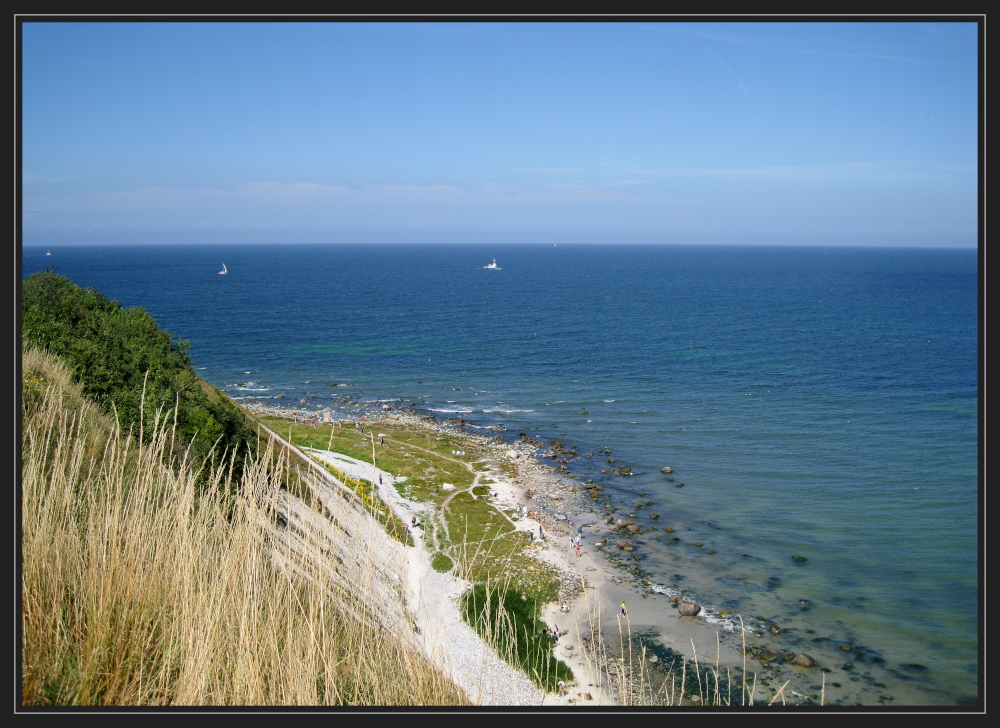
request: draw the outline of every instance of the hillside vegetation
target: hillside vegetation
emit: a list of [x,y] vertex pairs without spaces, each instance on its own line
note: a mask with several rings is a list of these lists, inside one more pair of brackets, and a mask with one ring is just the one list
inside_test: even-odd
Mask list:
[[36,272],[24,279],[22,289],[22,335],[24,344],[49,352],[63,361],[80,386],[84,395],[98,403],[103,412],[116,418],[121,429],[148,443],[153,438],[156,414],[170,411],[172,440],[163,455],[176,461],[189,449],[193,459],[216,465],[224,461],[231,463],[238,478],[246,458],[252,454],[257,440],[254,426],[241,410],[216,389],[196,376],[187,353],[188,345],[162,330],[143,308],[125,308],[95,289],[79,287],[53,270]]
[[[66,365],[46,353],[28,349],[22,357],[22,703],[28,705],[421,705],[464,704],[464,695],[417,652],[356,616],[351,595],[331,587],[316,564],[303,557],[295,563],[274,560],[271,503],[287,473],[268,447],[260,458],[249,457],[238,481],[226,463],[204,465],[188,451],[173,468],[165,456],[175,435],[171,411],[144,425],[144,442],[124,431],[83,394]],[[195,487],[198,474],[210,487]]]
[[344,590],[308,552],[288,548],[275,505],[298,481],[297,466],[232,402],[193,373],[184,342],[175,341],[141,308],[125,309],[96,290],[81,288],[51,270],[23,280],[21,478],[21,700],[31,706],[107,705],[466,705],[467,697],[412,646],[359,607],[369,590],[363,582]]

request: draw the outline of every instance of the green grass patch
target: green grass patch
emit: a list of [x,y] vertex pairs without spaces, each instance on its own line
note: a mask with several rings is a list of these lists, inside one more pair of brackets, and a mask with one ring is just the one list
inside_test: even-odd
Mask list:
[[453,539],[469,544],[498,538],[514,531],[514,527],[498,509],[484,499],[474,499],[468,492],[460,492],[450,501],[446,516],[449,530]]
[[447,573],[453,568],[454,564],[453,560],[445,554],[441,552],[435,552],[432,558],[431,566],[434,570],[441,573]]
[[524,670],[539,686],[548,691],[555,691],[559,680],[570,681],[574,678],[568,666],[553,656],[553,640],[541,633],[546,626],[538,617],[542,603],[536,596],[512,589],[492,589],[483,584],[478,584],[463,597],[462,605],[464,617],[497,652],[499,656],[515,666]]

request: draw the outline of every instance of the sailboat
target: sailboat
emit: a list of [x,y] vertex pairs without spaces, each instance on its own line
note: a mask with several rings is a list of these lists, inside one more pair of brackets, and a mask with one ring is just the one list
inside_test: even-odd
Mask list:
[[224,263],[223,264],[223,269],[220,271],[219,272],[220,275],[226,275],[228,272],[226,267]]
[[497,264],[495,258],[492,263],[483,267],[483,269],[497,270],[501,270],[503,268],[500,268]]

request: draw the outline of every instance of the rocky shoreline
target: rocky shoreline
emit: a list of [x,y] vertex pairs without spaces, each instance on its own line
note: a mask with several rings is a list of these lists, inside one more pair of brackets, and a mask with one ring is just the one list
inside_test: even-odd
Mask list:
[[[696,660],[730,676],[730,701],[737,674],[752,674],[755,683],[754,703],[775,699],[787,705],[815,705],[845,700],[840,684],[828,680],[809,653],[784,650],[774,651],[752,639],[774,625],[735,626],[682,593],[665,592],[641,574],[630,539],[648,530],[663,530],[614,513],[598,482],[571,476],[565,464],[577,453],[559,441],[542,442],[522,433],[507,432],[503,426],[483,427],[457,417],[445,419],[393,402],[361,402],[346,398],[318,408],[309,398],[291,402],[274,399],[241,401],[250,413],[276,415],[300,421],[366,421],[375,424],[382,416],[404,426],[426,428],[468,439],[469,445],[494,464],[515,465],[517,476],[496,484],[497,497],[511,506],[524,508],[525,516],[516,526],[542,536],[531,544],[532,554],[555,569],[562,579],[558,602],[546,607],[541,618],[557,632],[556,656],[568,663],[580,680],[563,695],[545,698],[562,704],[645,705],[698,705],[704,699],[693,686],[681,686],[668,697],[659,689],[673,664],[675,683],[678,660]],[[575,554],[573,538],[582,536],[582,553]],[[643,514],[655,524],[656,514]],[[645,649],[626,646],[637,644],[636,637]],[[791,678],[783,680],[792,665]]]
[[[642,656],[639,651],[621,648],[634,634],[629,616],[644,605],[636,601],[648,591],[640,576],[628,570],[618,573],[600,551],[625,533],[633,522],[606,515],[596,498],[602,487],[578,481],[559,467],[542,462],[542,458],[566,461],[570,449],[557,442],[554,447],[523,434],[512,435],[500,427],[485,428],[466,422],[462,418],[440,419],[431,414],[382,403],[363,403],[345,399],[340,406],[310,409],[308,399],[297,402],[243,400],[241,404],[254,415],[270,414],[302,422],[317,419],[317,423],[354,420],[375,424],[383,418],[403,426],[428,429],[462,438],[494,464],[514,465],[517,476],[494,484],[499,502],[523,509],[525,516],[516,525],[537,535],[530,547],[531,555],[553,567],[560,578],[559,600],[545,607],[542,617],[556,635],[555,655],[569,665],[579,680],[561,695],[546,697],[546,703],[608,705],[654,704],[663,700],[652,695],[645,669],[657,662],[655,655]],[[716,650],[701,634],[697,638],[705,655]],[[579,535],[583,544],[579,554],[575,553],[573,539]],[[630,604],[625,620],[619,615],[622,601]],[[694,639],[691,631],[685,629],[686,639]]]
[[[556,641],[556,656],[568,664],[577,678],[577,684],[568,686],[562,694],[545,696],[544,704],[620,705],[630,701],[623,693],[622,666],[598,647],[600,630],[600,587],[606,582],[623,580],[604,569],[592,547],[571,559],[570,534],[572,528],[584,528],[586,541],[595,541],[598,526],[604,521],[594,512],[589,512],[586,494],[576,481],[558,474],[538,459],[541,444],[526,438],[511,439],[464,429],[462,420],[441,421],[432,416],[403,409],[386,409],[377,404],[328,411],[327,420],[356,420],[368,423],[390,422],[408,427],[427,429],[466,439],[470,450],[474,448],[494,464],[513,465],[516,473],[514,478],[499,479],[491,486],[496,490],[498,505],[520,507],[526,515],[517,521],[517,527],[541,536],[532,540],[531,555],[551,566],[560,577],[559,601],[545,608],[543,619],[559,636]],[[296,421],[321,420],[315,411],[285,403],[244,401],[240,404],[253,415],[273,415]],[[534,697],[525,695],[528,704],[538,704]],[[637,692],[626,686],[625,692]]]

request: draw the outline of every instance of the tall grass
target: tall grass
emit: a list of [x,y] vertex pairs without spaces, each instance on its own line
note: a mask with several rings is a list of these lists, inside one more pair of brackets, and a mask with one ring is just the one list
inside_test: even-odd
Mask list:
[[378,585],[336,580],[337,558],[317,559],[309,550],[291,546],[289,523],[276,518],[284,493],[278,486],[289,477],[287,462],[269,448],[234,483],[226,460],[206,473],[212,487],[195,487],[200,464],[187,459],[174,471],[162,464],[173,437],[170,412],[152,413],[154,438],[140,445],[78,394],[63,366],[31,351],[22,358],[24,405],[22,435],[22,702],[27,705],[462,705],[466,698],[399,635],[387,629],[368,593],[379,593]]
[[551,692],[556,691],[558,681],[570,681],[574,676],[568,666],[553,655],[553,640],[541,633],[545,625],[537,617],[540,606],[535,598],[511,589],[509,583],[480,583],[464,596],[462,604],[466,619],[483,637],[502,659],[521,669],[531,677],[536,684]]
[[[629,616],[617,613],[613,619],[608,619],[601,609],[602,600],[593,598],[585,579],[580,579],[584,614],[575,625],[574,644],[581,646],[579,657],[596,682],[615,703],[622,706],[649,707],[660,706],[747,707],[764,704],[760,695],[755,696],[757,675],[747,669],[745,640],[742,668],[723,667],[721,641],[718,635],[714,662],[706,662],[698,652],[692,639],[690,654],[683,654],[662,645],[653,633],[637,633],[633,631]],[[783,706],[794,697],[786,694],[787,681],[771,699],[769,705],[780,701]],[[587,689],[577,686],[577,693],[585,693]]]

